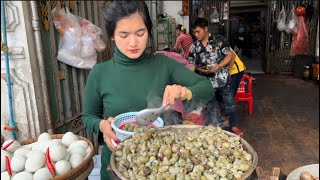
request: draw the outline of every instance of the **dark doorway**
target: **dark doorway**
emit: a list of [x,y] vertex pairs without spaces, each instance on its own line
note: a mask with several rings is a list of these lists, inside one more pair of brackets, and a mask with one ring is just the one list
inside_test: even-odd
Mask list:
[[255,74],[259,74],[264,73],[262,66],[262,62],[265,52],[265,44],[266,30],[264,22],[262,20],[264,17],[264,13],[260,12],[247,12],[243,11],[245,12],[230,13],[230,23],[231,21],[230,30],[230,41],[231,45],[238,55],[244,62],[247,68],[246,72],[249,72]]

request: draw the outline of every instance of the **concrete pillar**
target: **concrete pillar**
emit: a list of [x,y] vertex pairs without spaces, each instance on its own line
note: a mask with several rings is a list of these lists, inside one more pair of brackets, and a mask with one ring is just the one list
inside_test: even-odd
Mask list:
[[[21,141],[38,136],[45,127],[40,127],[40,117],[38,109],[39,104],[37,102],[40,97],[37,98],[35,85],[37,80],[34,79],[35,74],[33,74],[32,67],[32,62],[36,62],[33,52],[35,48],[30,43],[33,36],[29,34],[31,25],[27,20],[30,16],[27,16],[30,12],[27,6],[28,2],[20,1],[5,1],[7,28],[8,47],[10,72],[12,85],[12,94],[14,118],[18,130],[16,133],[17,140]],[[8,89],[6,83],[6,73],[4,56],[1,51],[1,125],[9,125],[9,120]],[[10,139],[10,133],[6,131],[1,130],[1,134],[7,139]]]

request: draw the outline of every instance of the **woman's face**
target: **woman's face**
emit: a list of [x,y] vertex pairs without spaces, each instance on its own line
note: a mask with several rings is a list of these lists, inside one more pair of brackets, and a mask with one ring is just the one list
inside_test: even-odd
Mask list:
[[178,29],[177,28],[176,33],[179,37],[180,33],[181,32],[183,31],[181,31]]
[[121,52],[129,58],[132,59],[136,59],[141,56],[141,55],[144,51],[146,48],[147,43],[149,35],[148,32],[147,28],[140,14],[137,12],[127,17],[123,18],[117,22],[114,34],[114,36],[113,40],[114,40],[116,45]]

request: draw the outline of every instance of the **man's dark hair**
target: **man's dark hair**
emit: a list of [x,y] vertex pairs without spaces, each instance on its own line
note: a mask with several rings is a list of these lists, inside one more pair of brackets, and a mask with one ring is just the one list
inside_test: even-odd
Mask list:
[[197,18],[197,20],[196,18],[192,24],[191,28],[194,29],[197,27],[199,27],[203,28],[208,27],[208,20],[204,18]]

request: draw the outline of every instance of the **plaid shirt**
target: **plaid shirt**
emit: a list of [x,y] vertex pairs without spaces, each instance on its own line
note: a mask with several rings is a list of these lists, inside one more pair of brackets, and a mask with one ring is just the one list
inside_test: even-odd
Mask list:
[[[223,60],[230,50],[230,46],[229,44],[223,36],[219,35],[213,35],[209,34],[209,38],[206,47],[203,46],[201,42],[197,40],[191,47],[189,56],[188,61],[189,59],[189,64],[192,64],[198,67],[206,67],[210,68],[217,64],[218,64]],[[229,67],[225,66],[217,73],[212,75],[208,77],[210,80],[214,88],[215,87],[216,88],[224,86],[229,76]]]

